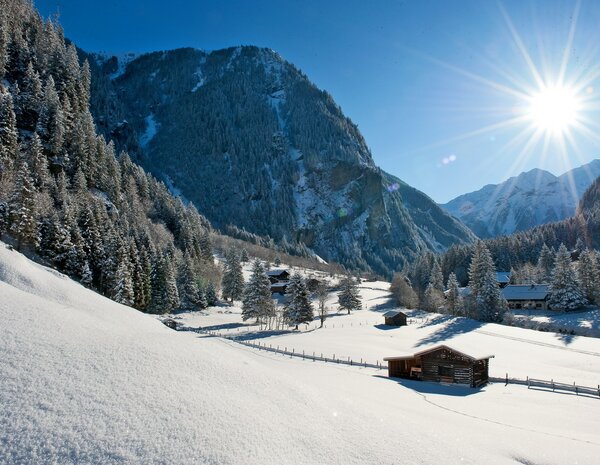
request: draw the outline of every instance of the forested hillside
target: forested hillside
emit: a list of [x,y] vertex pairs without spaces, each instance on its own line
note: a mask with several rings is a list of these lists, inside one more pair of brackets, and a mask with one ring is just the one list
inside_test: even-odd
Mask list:
[[[572,217],[562,221],[539,226],[529,230],[484,241],[493,257],[495,266],[498,271],[518,270],[527,265],[537,265],[544,245],[556,251],[562,243],[570,250],[581,252],[585,249],[600,249],[600,178],[597,178],[583,195],[576,214]],[[443,254],[437,256],[431,253],[422,254],[406,271],[411,277],[417,287],[424,289],[427,285],[433,263],[438,261],[443,271],[444,283],[451,272],[455,273],[461,285],[466,285],[468,281],[468,271],[475,245],[456,245],[451,247]]]
[[0,236],[25,252],[33,254],[86,285],[117,301],[145,311],[166,312],[176,307],[205,305],[204,295],[220,278],[213,261],[208,222],[192,205],[187,207],[169,193],[166,187],[134,163],[126,153],[117,154],[113,143],[97,134],[90,108],[90,90],[92,75],[88,61],[81,63],[75,46],[66,42],[61,27],[51,20],[43,20],[28,0],[0,0]]
[[308,254],[314,252],[328,261],[337,261],[351,268],[377,271],[388,276],[425,250],[441,251],[453,244],[469,242],[475,238],[465,226],[438,207],[430,198],[382,171],[375,165],[365,141],[356,125],[346,117],[330,95],[314,86],[303,73],[272,50],[247,46],[209,52],[192,49],[184,49],[146,54],[132,60],[126,65],[114,57],[90,55],[95,83],[92,87],[92,107],[101,131],[114,139],[118,147],[126,148],[146,168],[169,184],[171,189],[194,203],[200,212],[222,231],[243,231],[273,240],[287,250]]

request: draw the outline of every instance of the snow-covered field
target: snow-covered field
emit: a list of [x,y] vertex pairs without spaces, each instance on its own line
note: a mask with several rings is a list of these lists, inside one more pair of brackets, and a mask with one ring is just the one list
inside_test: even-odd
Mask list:
[[[425,383],[392,381],[375,370],[304,361],[253,350],[223,339],[170,330],[152,317],[107,300],[52,271],[35,264],[0,243],[0,464],[255,464],[597,464],[600,451],[598,435],[598,399],[533,391],[520,386],[489,385],[480,391]],[[327,321],[337,327],[278,337],[295,341],[349,346],[352,338],[359,349],[377,354],[376,345],[390,338],[384,355],[402,352],[412,344],[394,333],[417,331],[417,326],[388,331],[368,326],[338,328],[338,321],[357,320],[373,311],[363,311],[349,317],[335,316]],[[560,349],[515,342],[514,353],[523,350],[522,359],[534,350],[536,363],[546,354],[545,369],[564,370]],[[572,374],[599,373],[598,358],[566,351],[574,366]],[[492,366],[500,363],[511,344],[501,337],[478,335],[473,344],[498,341]],[[235,323],[236,313],[217,313],[224,309],[212,309],[206,314],[187,317]],[[600,351],[598,344],[577,339],[568,343],[554,339],[555,344]],[[373,332],[366,343],[356,339]],[[525,331],[533,338],[549,336]]]

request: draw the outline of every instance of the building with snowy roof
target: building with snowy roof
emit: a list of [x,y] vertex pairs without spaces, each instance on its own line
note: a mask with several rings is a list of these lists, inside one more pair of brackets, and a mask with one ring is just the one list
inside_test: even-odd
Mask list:
[[548,310],[548,300],[550,295],[549,284],[531,284],[529,285],[508,285],[500,291],[502,296],[508,303],[510,309],[529,309]]
[[396,310],[392,310],[394,311],[389,311],[383,314],[385,325],[392,326],[403,326],[407,325],[407,315],[403,312]]
[[388,362],[388,376],[394,377],[426,381],[464,385],[472,387],[477,387],[487,383],[489,379],[489,359],[495,356],[487,354],[468,354],[445,345],[438,345],[410,355],[383,358]]

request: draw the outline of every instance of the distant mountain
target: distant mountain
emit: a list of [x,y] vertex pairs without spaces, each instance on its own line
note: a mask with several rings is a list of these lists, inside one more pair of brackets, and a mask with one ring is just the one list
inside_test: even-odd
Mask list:
[[424,250],[440,251],[455,243],[467,243],[475,238],[471,231],[444,211],[428,197],[378,168],[357,126],[346,116],[328,93],[317,88],[303,73],[272,50],[247,46],[209,52],[193,49],[182,49],[121,58],[93,55],[92,107],[100,129],[144,167],[165,181],[173,192],[192,202],[216,227],[226,231],[232,226],[286,244],[300,244],[327,260],[337,261],[352,268],[369,269],[388,275]]
[[572,170],[558,177],[539,168],[521,174],[497,185],[488,185],[477,191],[462,195],[441,206],[464,223],[481,238],[495,237],[529,229],[536,226],[565,219],[574,215],[580,200],[586,190],[600,174],[600,160],[596,159],[587,164]]

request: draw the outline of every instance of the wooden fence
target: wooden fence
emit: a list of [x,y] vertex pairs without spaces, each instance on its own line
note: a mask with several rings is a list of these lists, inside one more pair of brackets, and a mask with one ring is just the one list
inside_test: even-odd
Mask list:
[[[314,352],[297,351],[293,348],[283,346],[268,344],[264,342],[255,342],[242,340],[233,335],[223,333],[219,331],[204,330],[200,328],[184,327],[177,329],[181,331],[190,331],[230,340],[242,345],[265,351],[279,354],[293,358],[298,358],[315,362],[318,361],[322,362],[367,368],[371,368],[379,370],[388,368],[383,362],[369,363],[364,359],[356,360],[349,357],[340,357],[333,354],[331,358],[321,353]],[[593,387],[578,385],[576,383],[570,384],[527,377],[526,379],[511,377],[507,374],[503,377],[489,377],[490,382],[504,383],[505,385],[514,384],[526,386],[530,389],[537,389],[546,390],[554,392],[572,392],[578,395],[592,396],[600,398],[600,385]]]

